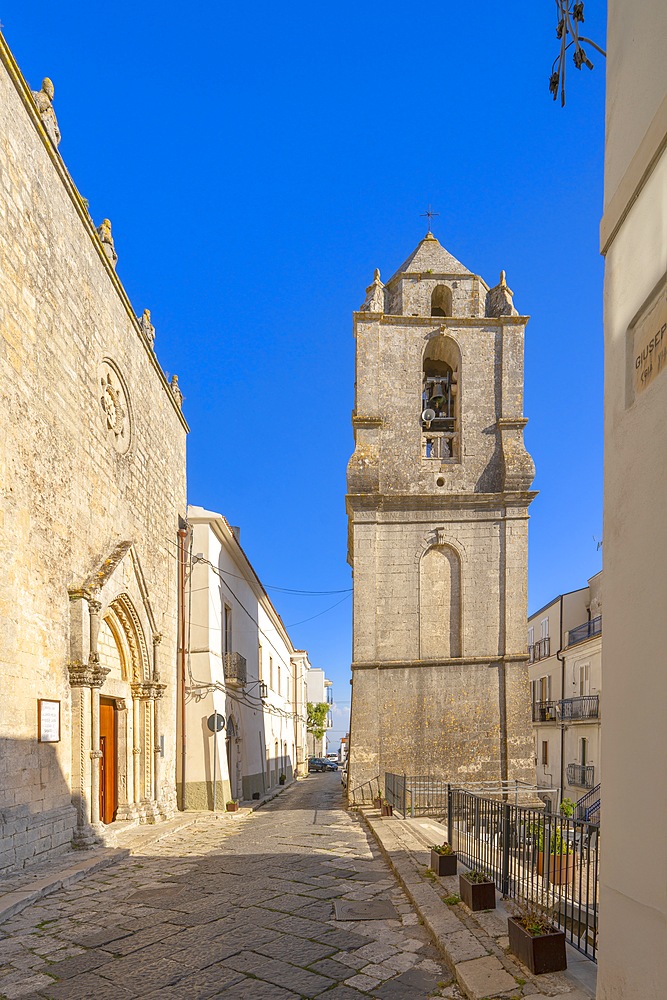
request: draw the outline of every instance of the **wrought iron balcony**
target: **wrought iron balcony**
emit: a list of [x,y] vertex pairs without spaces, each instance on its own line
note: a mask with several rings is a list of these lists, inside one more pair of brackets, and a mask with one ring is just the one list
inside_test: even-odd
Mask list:
[[561,702],[561,718],[564,720],[574,720],[599,719],[599,695],[591,695],[566,699]]
[[528,646],[529,663],[536,662],[549,656],[550,654],[550,637],[547,636],[542,638],[535,643]]
[[247,663],[246,658],[237,652],[228,652],[224,654],[224,671],[226,684],[230,686],[241,687],[246,686],[247,676]]
[[549,722],[558,720],[559,712],[559,701],[541,701],[539,702],[534,702],[532,706],[532,722]]
[[568,631],[568,638],[567,645],[570,646],[602,633],[602,617],[601,615],[584,623]]
[[569,784],[577,787],[588,788],[593,788],[594,784],[594,766],[574,763],[567,764],[567,780]]

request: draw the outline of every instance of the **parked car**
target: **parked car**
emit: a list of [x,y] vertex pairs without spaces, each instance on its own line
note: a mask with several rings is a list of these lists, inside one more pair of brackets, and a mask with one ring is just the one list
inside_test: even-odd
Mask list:
[[326,753],[326,759],[330,761],[334,762],[338,764],[338,754],[334,752],[330,753]]
[[313,757],[308,758],[308,772],[324,772],[329,770],[329,761],[323,758]]

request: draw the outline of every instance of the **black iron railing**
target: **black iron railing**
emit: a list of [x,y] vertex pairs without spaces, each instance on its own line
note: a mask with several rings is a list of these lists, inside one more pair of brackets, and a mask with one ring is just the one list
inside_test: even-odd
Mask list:
[[571,763],[567,765],[567,780],[569,784],[577,787],[588,788],[592,789],[595,783],[594,778],[594,766],[575,763]]
[[379,774],[378,775],[350,789],[349,798],[352,805],[360,805],[372,803],[373,799],[382,794]]
[[528,646],[529,663],[535,662],[550,656],[550,637],[547,636]]
[[532,899],[553,912],[554,918],[565,931],[570,943],[589,958],[595,961],[597,942],[599,825],[518,804],[519,794],[530,790],[518,782],[497,784],[498,797],[461,788],[433,776],[410,776],[385,773],[385,797],[403,816],[434,815],[447,827],[447,838],[465,865],[488,872],[504,896]]
[[596,694],[561,700],[561,718],[564,720],[574,720],[597,719],[599,716],[599,695]]
[[541,702],[534,702],[532,706],[532,722],[544,722],[557,721],[559,713],[559,701],[543,701]]
[[599,826],[534,809],[486,798],[458,789],[451,789],[451,813],[446,820],[452,832],[450,841],[465,865],[488,871],[504,896],[532,899],[553,912],[554,918],[565,931],[570,944],[595,961],[597,943]]
[[235,686],[245,686],[247,679],[247,665],[246,658],[237,652],[228,652],[224,654],[224,673],[226,683]]
[[577,800],[574,816],[575,819],[579,819],[598,824],[600,823],[601,793],[601,784],[598,782],[593,788]]
[[602,630],[602,616],[598,616],[568,631],[568,638],[567,645],[570,646],[596,635],[601,634]]

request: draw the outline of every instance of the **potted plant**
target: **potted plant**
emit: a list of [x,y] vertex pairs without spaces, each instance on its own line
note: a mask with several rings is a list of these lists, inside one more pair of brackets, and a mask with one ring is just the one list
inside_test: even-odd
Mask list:
[[476,870],[472,870],[459,875],[459,890],[462,901],[473,911],[488,910],[496,907],[495,883],[486,873]]
[[565,933],[554,926],[549,912],[537,904],[528,900],[521,900],[516,902],[513,916],[508,918],[509,950],[535,974],[540,974],[565,970],[567,966],[565,943]]
[[286,776],[284,773],[280,773],[279,778],[279,784],[283,786],[286,782]]
[[236,812],[239,808],[239,804],[237,800],[231,800],[226,802],[226,811],[231,812]]
[[374,796],[373,801],[373,807],[377,809],[380,809],[382,805],[382,801],[383,801],[382,797],[378,792],[378,795]]
[[381,810],[381,816],[386,817],[393,815],[393,807],[384,797],[381,801],[380,812]]
[[456,875],[457,869],[458,857],[449,843],[445,842],[441,845],[433,845],[431,848],[431,857],[430,866],[436,875],[440,876],[451,875]]
[[573,881],[574,877],[575,858],[573,848],[562,835],[562,830],[559,825],[555,826],[549,838],[549,851],[545,851],[544,821],[540,820],[539,824],[534,824],[532,829],[535,839],[537,854],[537,874],[544,877],[554,885],[562,885]]

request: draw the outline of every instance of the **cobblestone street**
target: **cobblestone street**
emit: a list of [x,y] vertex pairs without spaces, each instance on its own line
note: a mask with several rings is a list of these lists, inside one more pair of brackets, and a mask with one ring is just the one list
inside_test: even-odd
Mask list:
[[[460,997],[409,903],[357,817],[344,809],[339,775],[333,773],[310,776],[246,819],[231,821],[205,819],[152,846],[147,856],[135,855],[40,901],[0,926],[0,997],[115,1000],[139,997],[151,1000],[218,997],[270,1000],[326,996],[327,1000],[356,1000],[369,996],[389,1000],[435,996]],[[335,920],[334,901],[391,903],[396,912],[383,919]]]

